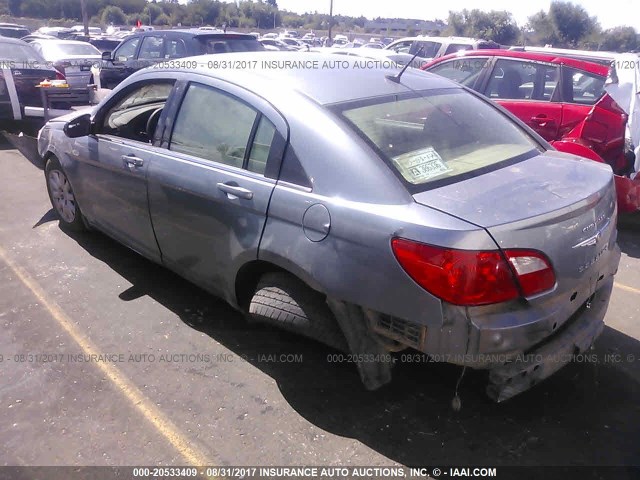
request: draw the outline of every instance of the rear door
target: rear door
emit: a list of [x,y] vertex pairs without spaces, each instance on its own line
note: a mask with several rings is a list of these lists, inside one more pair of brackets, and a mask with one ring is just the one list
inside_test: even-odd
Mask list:
[[501,104],[548,141],[557,140],[562,119],[563,111],[559,90],[560,67],[556,65],[519,59],[511,59],[499,58],[495,63],[487,84],[482,93]]
[[175,112],[169,112],[174,124],[167,128],[163,142],[169,149],[155,157],[149,172],[149,197],[152,222],[165,264],[186,277],[227,298],[233,298],[235,275],[239,266],[257,256],[270,198],[274,188],[287,134],[286,124],[277,112],[265,102],[241,89],[218,81],[211,80],[205,83],[191,82],[183,86],[184,96]]

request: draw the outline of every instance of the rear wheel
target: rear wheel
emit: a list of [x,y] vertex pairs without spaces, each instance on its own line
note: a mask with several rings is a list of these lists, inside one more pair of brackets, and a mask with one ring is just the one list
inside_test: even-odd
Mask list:
[[337,349],[347,351],[346,339],[327,304],[324,296],[318,292],[313,290],[292,275],[280,272],[264,274],[259,282],[249,307],[249,312],[252,318],[258,321],[275,325],[287,330],[312,338]]
[[54,156],[47,161],[45,168],[45,174],[48,194],[52,205],[58,216],[61,225],[70,229],[78,231],[85,229],[84,219],[70,183],[57,158]]

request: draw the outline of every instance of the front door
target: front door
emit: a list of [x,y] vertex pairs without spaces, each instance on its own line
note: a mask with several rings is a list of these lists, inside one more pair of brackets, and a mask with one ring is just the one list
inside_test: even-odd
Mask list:
[[76,178],[83,196],[89,199],[83,207],[89,220],[109,234],[138,252],[156,261],[160,261],[160,255],[153,231],[149,212],[147,192],[147,171],[161,149],[150,144],[158,117],[173,87],[172,81],[147,80],[133,84],[114,98],[95,115],[94,133],[76,144],[77,151],[71,153],[76,157],[78,168]]

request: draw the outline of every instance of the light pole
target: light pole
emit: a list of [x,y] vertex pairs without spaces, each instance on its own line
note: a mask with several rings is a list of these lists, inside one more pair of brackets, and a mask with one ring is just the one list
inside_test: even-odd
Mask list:
[[84,35],[87,36],[89,35],[88,22],[88,15],[86,5],[86,0],[80,0],[81,6],[82,17],[84,29]]
[[332,32],[333,6],[333,0],[330,0],[330,11],[329,16],[330,14],[329,23],[328,34],[329,42],[331,45],[332,36]]

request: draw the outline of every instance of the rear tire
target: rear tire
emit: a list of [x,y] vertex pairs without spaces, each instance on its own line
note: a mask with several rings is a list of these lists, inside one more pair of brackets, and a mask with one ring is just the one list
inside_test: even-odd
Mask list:
[[48,194],[52,205],[59,219],[60,225],[70,230],[77,231],[81,231],[86,229],[83,215],[77,202],[72,188],[70,183],[57,158],[54,155],[47,160],[45,168],[45,176]]
[[249,307],[249,315],[257,321],[274,325],[295,333],[314,339],[339,350],[348,351],[347,342],[340,328],[327,304],[324,296],[320,293],[311,289],[292,275],[280,272],[264,274],[259,282]]

